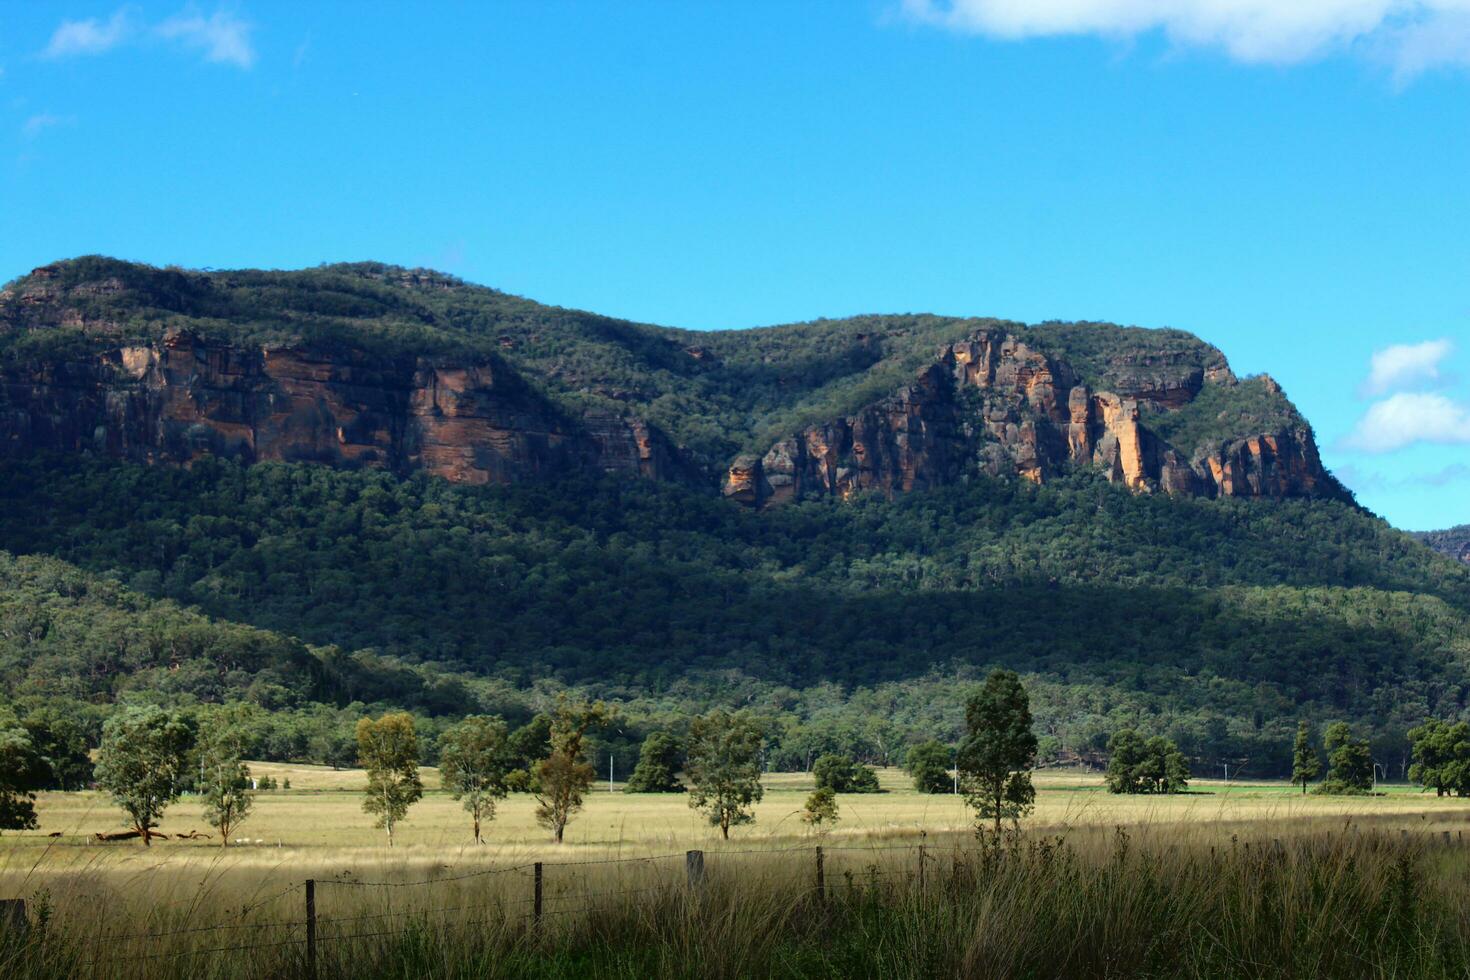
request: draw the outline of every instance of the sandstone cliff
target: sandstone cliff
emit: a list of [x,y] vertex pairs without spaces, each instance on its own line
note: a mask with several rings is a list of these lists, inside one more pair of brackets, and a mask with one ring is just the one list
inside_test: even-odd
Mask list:
[[367,263],[295,271],[162,269],[93,256],[46,265],[0,290],[0,454],[85,450],[138,461],[185,463],[206,454],[247,461],[306,461],[429,473],[463,483],[506,483],[581,472],[617,472],[702,485],[753,507],[868,490],[891,494],[950,484],[976,474],[1011,475],[1041,483],[1075,468],[1095,468],[1134,492],[1213,496],[1345,496],[1320,462],[1310,429],[1270,379],[1236,380],[1221,352],[1187,333],[1086,323],[1023,324],[911,314],[697,333],[552,308],[435,273]]
[[591,469],[673,480],[691,479],[678,451],[655,430],[640,421],[604,416],[570,418],[541,397],[503,363],[487,356],[460,363],[439,358],[374,356],[361,351],[237,346],[206,342],[188,331],[173,331],[158,344],[118,347],[87,357],[8,365],[0,375],[0,452],[89,451],[145,462],[186,463],[205,454],[251,462],[270,460],[381,468],[402,472],[423,471],[461,484],[505,483]]
[[[1280,497],[1342,494],[1341,489],[1323,468],[1310,430],[1304,423],[1194,447],[1174,447],[1145,422],[1189,409],[1207,385],[1233,386],[1239,383],[1223,360],[1207,367],[1155,364],[1151,370],[1115,371],[1122,393],[1090,388],[1072,367],[1003,329],[986,329],[961,342],[945,346],[910,386],[849,416],[805,428],[776,442],[763,456],[743,455],[730,466],[722,490],[727,497],[750,505],[767,506],[806,496],[845,496],[868,488],[893,493],[954,482],[972,470],[1042,482],[1074,466],[1097,466],[1110,479],[1135,491],[1193,495]],[[1268,379],[1263,382],[1278,397],[1281,391]]]

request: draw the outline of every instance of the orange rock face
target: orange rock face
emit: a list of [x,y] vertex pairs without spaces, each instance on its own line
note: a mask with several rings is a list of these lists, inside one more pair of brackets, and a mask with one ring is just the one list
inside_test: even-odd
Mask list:
[[1309,495],[1320,488],[1325,477],[1316,446],[1309,432],[1289,432],[1255,436],[1235,441],[1204,457],[1205,474],[1212,485],[1212,496],[1277,497]]
[[[0,373],[0,453],[87,451],[140,461],[183,463],[209,455],[249,462],[274,460],[429,473],[460,484],[501,484],[571,473],[610,472],[696,484],[704,482],[687,458],[657,429],[640,420],[609,415],[567,416],[494,355],[460,363],[441,358],[375,356],[359,351],[243,347],[208,343],[189,332],[176,332],[155,345],[125,346],[85,359],[48,361]],[[1223,364],[1205,369],[1142,356],[1110,374],[1119,391],[1093,391],[1072,367],[1001,328],[986,328],[937,352],[934,361],[894,395],[778,439],[762,455],[736,458],[724,476],[723,494],[747,506],[771,506],[806,497],[846,498],[860,492],[900,493],[957,482],[972,473],[1014,476],[1041,484],[1076,467],[1090,467],[1134,491],[1192,495],[1285,497],[1335,492],[1308,428],[1260,433],[1192,453],[1170,445],[1149,428],[1149,420],[1189,403],[1206,384],[1233,385],[1236,381]]]
[[855,415],[811,428],[776,443],[762,458],[742,457],[736,460],[725,479],[724,492],[727,497],[755,505],[779,504],[811,493],[842,497],[864,489],[908,491],[940,483],[955,465],[948,455],[958,444],[953,428],[954,416],[950,402],[951,385],[937,365],[923,372],[913,385]]
[[89,450],[142,461],[187,463],[207,454],[249,462],[272,460],[427,472],[461,484],[504,484],[574,469],[599,468],[665,479],[686,479],[678,454],[658,433],[639,421],[614,418],[567,420],[498,361],[451,365],[424,358],[378,359],[351,352],[323,353],[292,349],[248,349],[206,344],[191,334],[179,332],[156,347],[127,347],[90,361],[53,363],[22,377],[0,377],[0,451]]
[[1001,329],[988,329],[942,350],[911,386],[852,415],[816,425],[777,442],[763,457],[741,457],[725,476],[724,495],[752,506],[770,506],[808,495],[844,497],[857,490],[874,489],[890,494],[957,481],[971,468],[994,475],[1010,474],[1039,484],[1075,466],[1096,466],[1111,480],[1138,492],[1222,496],[1289,496],[1315,493],[1326,478],[1309,432],[1268,433],[1226,446],[1195,461],[1154,434],[1144,425],[1142,406],[1164,412],[1189,404],[1207,384],[1236,384],[1227,366],[1178,370],[1156,364],[1125,365],[1119,376],[1124,392],[1091,391],[1070,367]]

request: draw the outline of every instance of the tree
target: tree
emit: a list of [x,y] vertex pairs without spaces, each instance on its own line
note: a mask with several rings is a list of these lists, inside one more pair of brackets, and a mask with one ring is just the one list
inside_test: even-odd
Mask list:
[[993,819],[996,834],[1000,834],[1002,819],[1017,821],[1034,807],[1034,794],[1030,773],[1035,761],[1037,738],[1033,732],[1028,696],[1016,673],[997,669],[989,675],[983,685],[968,698],[965,714],[967,733],[959,748],[957,763],[967,801],[976,811],[978,820]]
[[1187,761],[1174,742],[1163,736],[1154,736],[1145,743],[1145,758],[1139,774],[1140,782],[1148,792],[1164,794],[1180,792],[1186,788],[1190,773]]
[[686,773],[692,785],[689,803],[691,807],[706,810],[711,824],[718,826],[724,838],[728,840],[730,826],[753,822],[750,806],[762,798],[760,755],[764,740],[760,727],[744,712],[734,714],[717,709],[692,721],[689,734]]
[[512,768],[507,780],[509,789],[518,792],[530,792],[535,790],[533,772],[537,763],[549,756],[551,752],[551,715],[539,712],[528,722],[513,732],[509,740]]
[[339,725],[334,723],[312,734],[308,740],[306,750],[308,757],[316,760],[337,770],[353,766],[357,760],[357,748],[354,729],[347,725]]
[[1114,732],[1106,744],[1109,757],[1105,778],[1109,791],[1113,793],[1133,794],[1141,791],[1139,770],[1146,757],[1146,742],[1134,729],[1125,728]]
[[807,799],[801,814],[801,820],[815,830],[839,821],[838,806],[835,791],[829,787],[822,787],[813,792]]
[[858,764],[851,757],[838,754],[827,754],[817,759],[812,769],[818,789],[829,788],[838,793],[876,793],[881,791],[874,770],[869,767]]
[[423,789],[419,773],[419,748],[412,716],[405,712],[384,714],[380,719],[362,718],[356,728],[359,763],[367,772],[368,780],[363,810],[378,817],[374,825],[386,829],[389,847],[393,847],[395,826],[404,819],[410,806],[422,797]]
[[146,846],[151,846],[151,832],[158,824],[167,806],[177,798],[196,735],[193,720],[153,705],[124,708],[104,724],[95,775],[98,784],[110,793],[114,801],[127,815]]
[[1301,784],[1303,795],[1307,792],[1308,784],[1321,774],[1321,761],[1315,748],[1311,743],[1309,723],[1304,720],[1298,723],[1293,752],[1292,784]]
[[631,793],[682,793],[687,789],[677,777],[682,765],[682,747],[674,736],[666,732],[653,732],[643,741],[638,762],[624,790]]
[[951,750],[941,742],[932,739],[915,745],[909,749],[905,759],[905,764],[918,792],[933,794],[950,792],[952,788],[950,773]]
[[440,768],[443,784],[472,816],[475,843],[482,843],[481,821],[494,819],[497,800],[507,795],[506,776],[510,769],[510,754],[508,728],[502,719],[486,716],[468,716],[441,734],[438,741],[440,752]]
[[1437,796],[1453,795],[1462,796],[1470,795],[1470,722],[1451,723],[1437,720],[1430,720],[1408,731],[1414,761],[1409,770],[1409,779],[1422,786],[1435,789]]
[[600,701],[593,703],[575,702],[562,695],[551,718],[549,732],[550,754],[533,767],[537,805],[536,816],[538,822],[552,831],[555,842],[562,843],[566,826],[574,814],[582,808],[584,794],[596,778],[595,769],[584,759],[584,739],[590,729],[609,723],[613,713]]
[[28,711],[20,722],[30,735],[32,743],[46,764],[47,772],[44,789],[74,790],[83,788],[93,780],[94,767],[89,750],[96,741],[100,722],[89,715],[95,706],[62,703],[40,705]]
[[233,832],[249,814],[253,801],[250,771],[244,760],[250,734],[246,728],[247,709],[240,705],[218,710],[209,718],[200,741],[200,791],[203,797],[206,821],[218,829],[222,846],[227,846]]
[[1324,733],[1324,747],[1327,753],[1329,767],[1326,779],[1314,791],[1325,794],[1358,794],[1367,792],[1372,789],[1374,775],[1372,758],[1367,741],[1353,737],[1349,724],[1343,722],[1335,722],[1327,727]]
[[22,830],[35,829],[38,825],[34,807],[35,790],[42,788],[50,774],[48,765],[37,750],[28,731],[19,725],[7,720],[0,724],[0,830]]
[[1174,742],[1163,736],[1154,736],[1146,740],[1133,729],[1119,729],[1108,741],[1109,761],[1105,777],[1110,792],[1131,794],[1138,793],[1176,793],[1186,788],[1190,773],[1187,760]]

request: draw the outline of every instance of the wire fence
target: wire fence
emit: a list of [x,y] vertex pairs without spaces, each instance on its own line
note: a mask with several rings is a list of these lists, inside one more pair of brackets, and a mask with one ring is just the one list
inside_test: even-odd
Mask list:
[[[627,900],[660,896],[686,899],[706,886],[706,855],[715,863],[757,856],[805,854],[816,861],[816,890],[823,890],[824,847],[805,846],[674,852],[634,857],[521,863],[401,881],[328,878],[299,881],[257,899],[235,912],[238,921],[67,938],[68,945],[90,954],[76,965],[87,972],[121,965],[255,951],[304,949],[308,962],[314,962],[318,951],[331,945],[401,935],[406,925],[467,925],[491,919],[535,930],[542,919],[611,911]],[[464,898],[445,904],[404,903],[398,908],[342,914],[318,912],[318,900],[335,892],[388,896],[415,887],[432,895],[445,886],[456,886],[507,875],[530,883],[529,894],[498,894],[488,900]],[[297,893],[306,893],[303,916],[250,919],[259,911],[278,906]],[[587,870],[613,868],[625,879],[628,871],[656,876],[657,880],[609,882],[587,878]],[[914,845],[873,845],[829,848],[837,852],[890,853],[917,850]],[[9,902],[11,930],[28,932],[24,899]],[[683,858],[682,876],[659,864]],[[195,939],[217,939],[210,945],[188,945]]]
[[[698,902],[710,885],[710,870],[726,862],[775,855],[803,860],[779,862],[765,869],[787,879],[795,894],[824,902],[840,888],[852,892],[888,883],[905,884],[923,894],[926,882],[941,869],[943,856],[952,870],[983,854],[973,845],[923,841],[919,843],[783,847],[679,852],[636,857],[548,862],[527,862],[404,881],[363,881],[350,878],[306,879],[276,890],[235,912],[238,921],[67,938],[67,945],[88,953],[76,963],[80,971],[112,970],[118,965],[270,950],[304,954],[305,975],[314,976],[319,953],[353,943],[399,936],[412,926],[443,929],[497,922],[537,936],[544,919],[628,909],[628,899],[645,900],[652,896],[685,903]],[[406,902],[379,910],[318,911],[318,900],[340,893],[360,902],[365,893],[389,904],[402,889],[420,888],[430,897],[442,895],[441,887],[497,879],[516,882],[520,891],[504,890],[497,894],[454,894],[448,903]],[[46,930],[30,930],[23,899],[0,900],[0,940],[18,934],[33,945],[43,945]],[[1426,836],[1434,844],[1463,844],[1463,831],[1443,831]],[[586,878],[586,870],[597,865],[615,869],[616,882]],[[281,904],[301,892],[301,914],[280,918]],[[1282,855],[1281,840],[1257,842],[1256,853]],[[253,920],[249,917],[269,907],[279,915]],[[683,858],[683,871],[660,864]],[[195,939],[216,940],[210,945],[187,945]]]

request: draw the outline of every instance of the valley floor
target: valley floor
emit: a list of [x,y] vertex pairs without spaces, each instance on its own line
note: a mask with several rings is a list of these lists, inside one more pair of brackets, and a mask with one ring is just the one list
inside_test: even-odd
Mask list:
[[[0,934],[0,973],[13,976],[307,976],[304,881],[314,879],[319,976],[847,976],[1132,976],[1248,974],[1263,976],[1465,975],[1470,969],[1470,925],[1457,910],[1470,901],[1470,803],[1395,785],[1370,798],[1307,797],[1286,784],[1195,781],[1189,794],[1167,797],[1113,797],[1092,772],[1038,773],[1038,807],[1019,835],[999,846],[981,847],[958,797],[915,794],[902,771],[882,771],[883,795],[841,795],[837,829],[813,835],[796,816],[813,784],[807,774],[772,774],[755,820],[723,841],[681,797],[594,792],[558,848],[535,823],[531,796],[504,800],[482,847],[471,844],[468,817],[426,770],[427,795],[399,828],[394,849],[360,809],[361,772],[259,763],[255,774],[291,779],[292,790],[259,793],[255,811],[227,850],[212,841],[92,843],[92,832],[119,829],[119,815],[100,793],[46,793],[40,800],[41,831],[0,836],[0,898],[26,898],[32,934],[22,945]],[[169,809],[163,833],[209,830],[187,798]],[[704,851],[704,885],[691,889],[688,850]],[[535,917],[536,862],[541,862],[542,916]],[[1269,950],[1283,928],[1297,930],[1288,947]],[[1093,940],[1115,944],[1113,951],[1082,948]]]
[[[485,846],[473,847],[469,815],[439,787],[438,770],[424,768],[425,797],[396,829],[394,853],[405,859],[453,854],[558,860],[706,848],[897,840],[916,842],[920,834],[969,836],[973,816],[958,796],[917,794],[901,769],[878,770],[882,794],[841,794],[839,824],[818,839],[803,826],[798,814],[814,785],[810,773],[769,774],[754,824],[733,829],[727,846],[682,794],[624,794],[621,783],[595,785],[559,848],[534,821],[535,800],[528,794],[513,794],[498,803],[496,819],[484,827]],[[1283,782],[1192,781],[1188,793],[1164,796],[1108,794],[1100,774],[1078,770],[1038,772],[1036,811],[1022,826],[1033,833],[1089,826],[1190,824],[1207,826],[1266,821],[1387,821],[1408,826],[1427,821],[1470,824],[1470,800],[1437,797],[1407,784],[1384,784],[1381,797],[1329,797],[1307,794]],[[298,850],[301,858],[324,849],[346,849],[369,861],[386,857],[386,836],[361,809],[362,771],[255,762],[252,773],[290,781],[292,789],[258,792],[253,813],[235,836],[250,843],[230,860],[272,862],[276,855],[256,855],[261,848]],[[38,831],[0,835],[0,855],[16,848],[48,847],[47,866],[73,846],[87,846],[88,861],[102,858],[90,835],[124,829],[121,814],[103,793],[41,793]],[[160,829],[164,833],[211,832],[196,801],[186,796],[168,809]],[[209,840],[156,843],[157,860],[217,860],[217,836]],[[101,848],[125,853],[135,863],[143,849],[137,841]]]

